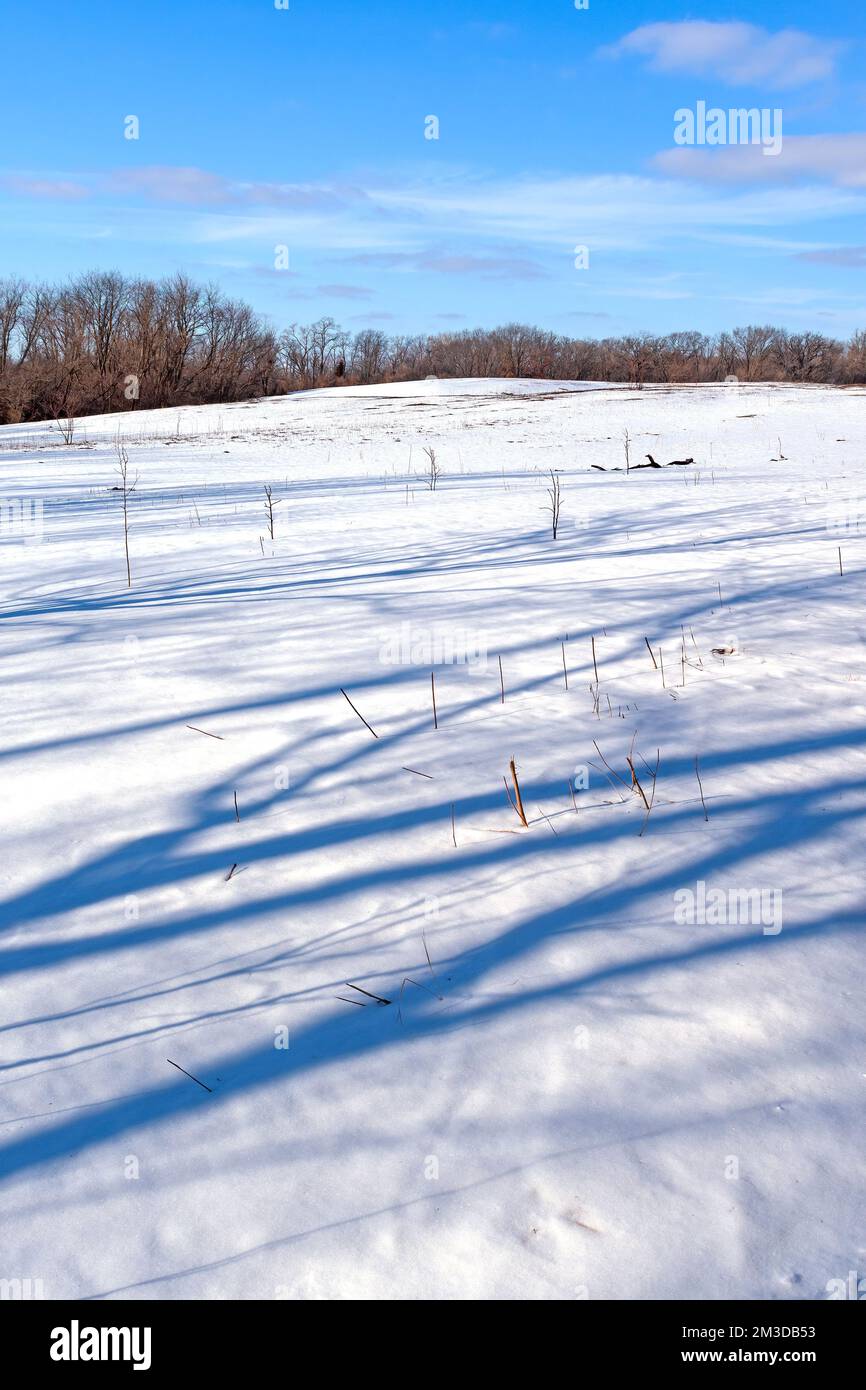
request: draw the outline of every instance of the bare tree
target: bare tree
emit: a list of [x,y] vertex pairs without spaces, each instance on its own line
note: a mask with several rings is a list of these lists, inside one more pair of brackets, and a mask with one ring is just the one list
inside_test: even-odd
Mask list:
[[730,336],[736,355],[736,362],[741,368],[747,381],[761,377],[773,351],[777,349],[779,335],[778,330],[769,325],[751,325],[735,328]]
[[796,382],[811,381],[826,382],[833,378],[842,352],[842,344],[810,330],[809,332],[787,334],[778,346],[779,357],[784,376],[788,379]]
[[846,348],[845,363],[845,379],[850,382],[866,382],[866,331],[859,331],[853,335]]
[[274,541],[274,509],[282,499],[274,499],[272,485],[268,484],[263,486],[266,499],[265,506],[265,511],[267,520],[270,539]]
[[66,446],[71,446],[74,436],[76,420],[74,411],[67,405],[68,414],[58,416],[55,422]]
[[653,361],[654,351],[654,341],[651,335],[644,333],[638,335],[628,336],[618,340],[618,350],[626,370],[628,382],[638,389],[642,389]]
[[551,469],[550,474],[551,486],[546,490],[549,500],[546,510],[550,511],[552,528],[552,540],[556,539],[559,526],[561,501],[561,491],[558,473]]
[[4,370],[10,357],[13,340],[18,329],[24,312],[28,288],[26,283],[19,279],[0,279],[0,371]]
[[128,453],[119,433],[115,441],[118,464],[118,473],[121,480],[120,485],[115,489],[121,492],[123,515],[124,541],[128,587],[132,587],[129,548],[129,524],[128,507],[130,497],[134,491],[138,481],[138,474],[130,482]]
[[423,451],[427,457],[429,465],[428,470],[428,488],[432,491],[436,490],[437,483],[441,475],[441,468],[438,463],[435,451],[432,447],[425,447]]
[[349,373],[362,384],[368,384],[381,380],[386,360],[388,341],[386,336],[381,330],[369,329],[356,333],[349,355]]

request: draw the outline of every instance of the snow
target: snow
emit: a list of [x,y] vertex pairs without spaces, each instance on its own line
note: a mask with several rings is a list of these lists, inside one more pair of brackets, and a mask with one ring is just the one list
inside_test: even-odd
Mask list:
[[[862,1266],[863,926],[866,769],[862,391],[774,386],[628,389],[580,383],[429,381],[80,421],[72,448],[44,424],[0,430],[4,816],[0,950],[0,1277],[41,1278],[48,1298],[825,1298],[828,1281]],[[684,921],[677,905],[718,891],[728,905],[750,889],[783,917]],[[121,432],[139,482],[129,509],[133,588],[127,589],[113,437]],[[626,428],[632,460],[695,457],[695,468],[602,474],[623,464]],[[560,469],[563,520],[553,543],[545,510],[549,469]],[[529,826],[522,827],[502,784],[514,756]],[[265,530],[263,483],[279,498],[273,543]],[[435,493],[425,486],[426,445],[444,471]],[[649,818],[625,763],[631,751],[638,779],[653,803]]]
[[[380,397],[398,399],[412,398],[469,396],[474,399],[523,397],[594,390],[606,391],[628,389],[618,384],[587,381],[573,381],[522,379],[443,378],[432,376],[419,380],[340,387],[340,397]],[[334,393],[332,387],[299,393],[306,400],[332,397]]]

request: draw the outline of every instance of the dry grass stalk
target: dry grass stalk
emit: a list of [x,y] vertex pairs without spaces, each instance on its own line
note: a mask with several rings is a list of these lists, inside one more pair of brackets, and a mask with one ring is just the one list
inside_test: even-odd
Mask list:
[[523,825],[528,827],[528,823],[523,805],[522,798],[516,771],[515,761],[513,757],[510,761],[510,768],[514,789],[514,800],[508,787],[507,780],[504,779],[508,798],[510,803],[520,819]]
[[699,769],[698,758],[696,754],[694,761],[695,771],[700,793],[701,802],[704,812],[705,822],[709,819],[704,797]]
[[637,777],[631,757],[627,757],[627,762],[632,774],[633,781],[633,785],[636,789],[643,800],[645,808],[650,811],[650,804]]

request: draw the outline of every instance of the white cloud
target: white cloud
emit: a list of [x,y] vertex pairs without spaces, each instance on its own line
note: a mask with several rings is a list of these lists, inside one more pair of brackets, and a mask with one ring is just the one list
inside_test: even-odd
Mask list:
[[779,154],[771,158],[764,157],[762,147],[755,145],[731,145],[712,148],[678,147],[658,153],[652,161],[653,166],[665,175],[711,182],[734,183],[773,183],[809,178],[851,189],[866,189],[866,134],[847,134],[811,136],[786,136]]
[[89,196],[89,189],[83,184],[70,179],[58,179],[50,177],[33,177],[26,175],[11,175],[3,178],[3,184],[11,191],[33,199],[45,199],[53,201],[79,200]]
[[454,254],[446,251],[425,249],[416,251],[395,251],[376,253],[361,253],[351,258],[358,263],[394,270],[418,270],[450,275],[468,275],[485,279],[526,280],[547,278],[548,273],[542,266],[524,256],[468,253]]
[[404,227],[416,231],[419,215],[429,236],[497,237],[520,241],[524,246],[554,246],[566,251],[578,242],[611,249],[647,250],[651,244],[687,237],[711,228],[724,230],[783,225],[802,220],[866,212],[866,200],[854,191],[822,186],[709,191],[696,184],[687,185],[675,179],[632,175],[552,176],[512,180],[469,181],[453,179],[438,185],[417,184],[373,193],[376,200],[405,215]]
[[234,179],[196,167],[153,165],[78,176],[74,179],[16,173],[6,175],[2,182],[12,190],[31,198],[51,201],[90,198],[101,195],[139,197],[153,203],[206,207],[271,207],[302,212],[334,211],[365,198],[363,190],[357,187],[324,183],[302,185],[263,181],[253,182]]
[[373,297],[373,292],[367,288],[349,284],[337,283],[329,283],[316,286],[316,293],[327,297],[356,300],[366,300]]
[[[206,254],[225,260],[244,256],[252,265],[271,266],[275,244],[291,247],[293,269],[327,282],[345,298],[355,277],[344,272],[322,274],[321,257],[330,256],[332,266],[365,263],[408,275],[434,275],[439,279],[540,280],[570,265],[576,245],[589,245],[593,253],[645,254],[698,243],[719,243],[754,232],[766,236],[802,223],[866,214],[866,136],[787,137],[781,156],[766,160],[759,147],[669,150],[658,156],[653,174],[546,175],[506,178],[481,177],[462,170],[419,171],[417,178],[368,178],[363,187],[330,180],[300,188],[278,184],[222,183],[218,176],[184,169],[149,171],[124,195],[115,179],[86,201],[65,200],[62,211],[64,230],[71,236],[81,235],[80,227],[101,203],[117,237],[131,244],[207,248]],[[272,200],[253,205],[234,195],[235,189],[267,188]],[[205,197],[201,205],[186,203],[199,189]]]
[[825,264],[837,267],[862,269],[866,270],[866,245],[840,246],[800,252],[797,259],[819,264]]
[[719,78],[733,85],[765,86],[775,89],[794,88],[832,76],[836,57],[843,47],[840,43],[815,37],[790,28],[773,33],[747,22],[688,20],[680,22],[659,22],[641,26],[600,52],[607,57],[637,56],[647,58],[651,70],[663,73],[681,73]]

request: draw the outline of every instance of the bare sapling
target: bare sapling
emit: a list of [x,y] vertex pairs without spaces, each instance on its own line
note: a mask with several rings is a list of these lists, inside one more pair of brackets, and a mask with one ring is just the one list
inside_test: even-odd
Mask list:
[[556,539],[560,520],[561,492],[560,481],[558,475],[554,470],[550,470],[551,486],[546,490],[549,500],[547,508],[551,515],[552,539]]
[[266,499],[265,508],[265,512],[267,520],[269,536],[272,541],[274,540],[274,508],[279,504],[282,499],[274,499],[272,485],[268,484],[263,486]]
[[436,453],[432,447],[425,447],[423,451],[428,460],[428,467],[427,480],[429,490],[434,491],[441,475],[441,468],[437,460]]
[[63,439],[65,445],[72,446],[76,423],[75,416],[70,407],[68,413],[64,416],[58,416],[56,420],[57,427]]
[[119,434],[116,439],[116,451],[118,463],[118,473],[121,481],[118,489],[121,493],[123,516],[124,542],[128,587],[131,587],[131,570],[128,537],[129,525],[129,500],[138,482],[138,474],[130,481],[128,453],[122,439]]

